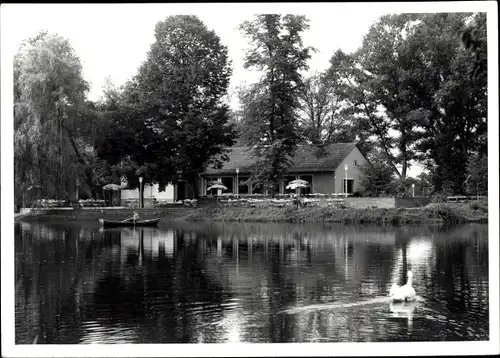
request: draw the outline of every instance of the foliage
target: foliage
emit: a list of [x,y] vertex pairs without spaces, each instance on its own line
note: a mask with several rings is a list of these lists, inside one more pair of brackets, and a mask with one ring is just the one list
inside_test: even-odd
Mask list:
[[354,116],[366,124],[368,130],[377,140],[377,145],[383,149],[387,161],[396,169],[401,168],[398,173],[401,183],[405,182],[407,170],[413,160],[425,160],[431,173],[435,190],[442,191],[446,185],[455,193],[462,192],[468,158],[475,151],[486,146],[486,82],[483,75],[477,76],[474,80],[467,76],[471,55],[461,48],[458,38],[470,13],[405,14],[384,16],[371,28],[359,50],[349,56],[339,51],[332,57],[329,73],[340,85],[337,90],[338,94],[352,109]]
[[375,156],[373,154],[370,158],[370,161],[366,164],[359,167],[359,185],[364,189],[362,193],[366,196],[375,196],[388,195],[394,193],[395,188],[394,185],[394,171],[392,167],[386,163],[383,156],[379,154]]
[[195,16],[171,16],[156,25],[155,32],[156,41],[152,44],[146,60],[140,67],[137,75],[125,87],[120,96],[108,95],[107,109],[104,114],[108,124],[96,145],[100,156],[116,165],[126,158],[135,169],[124,170],[130,187],[138,186],[137,175],[143,175],[145,183],[159,183],[160,188],[171,182],[186,179],[191,185],[193,197],[198,192],[195,187],[197,175],[209,165],[218,165],[226,158],[224,147],[232,145],[235,132],[229,121],[228,106],[221,101],[226,94],[231,72],[226,46],[222,45],[218,36],[210,30]]
[[246,142],[252,145],[257,162],[253,169],[252,180],[263,184],[269,190],[274,193],[276,185],[286,172],[290,164],[290,158],[294,155],[297,145],[300,140],[297,129],[297,110],[299,106],[298,99],[303,83],[300,71],[308,68],[306,62],[310,57],[311,48],[304,46],[300,34],[308,28],[308,21],[304,16],[267,14],[257,15],[253,21],[246,21],[239,28],[250,41],[252,47],[247,53],[245,59],[245,68],[252,68],[265,72],[259,82],[250,87],[246,94],[241,96],[242,104],[244,134]]
[[472,20],[463,30],[460,35],[460,39],[462,46],[473,54],[474,58],[469,68],[469,74],[472,79],[476,79],[480,76],[487,74],[487,44],[486,13],[478,13],[473,16]]
[[363,129],[363,122],[357,121],[344,106],[340,96],[335,92],[340,83],[336,83],[336,79],[326,73],[316,73],[305,78],[304,84],[299,93],[300,106],[298,111],[299,117],[299,126],[302,138],[307,142],[315,146],[320,148],[332,143],[351,142],[358,141],[365,151],[370,147],[366,133]]
[[484,196],[488,195],[488,160],[486,155],[476,154],[469,161],[467,168],[468,177],[467,177],[465,185],[466,191],[469,195],[479,195]]
[[[487,80],[484,72],[473,79],[469,75],[471,63],[471,54],[460,48],[460,44],[457,38],[467,19],[469,14],[438,14],[424,17],[421,37],[428,39],[424,54],[428,62],[433,68],[433,81],[423,82],[424,104],[429,109],[427,119],[424,127],[427,134],[420,145],[420,150],[433,161],[429,166],[433,173],[433,183],[437,191],[446,190],[454,194],[464,193],[464,184],[467,173],[467,164],[471,155],[477,152],[485,153],[487,144]],[[439,36],[439,40],[429,40]]]
[[[76,192],[78,178],[82,178],[81,184],[91,193],[96,191],[94,169],[103,163],[94,162],[94,167],[90,166],[88,161],[92,155],[88,142],[91,125],[86,122],[89,118],[89,103],[84,100],[88,85],[82,77],[82,70],[80,62],[68,40],[56,35],[41,32],[35,38],[24,41],[14,59],[14,111],[15,199],[18,204],[26,196],[65,199],[72,198]],[[34,194],[29,188],[39,188]]]

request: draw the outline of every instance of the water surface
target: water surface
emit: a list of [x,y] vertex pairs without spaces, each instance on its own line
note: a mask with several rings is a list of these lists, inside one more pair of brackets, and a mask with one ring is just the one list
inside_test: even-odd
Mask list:
[[[93,223],[46,222],[42,223],[16,223],[15,233],[16,307],[16,343],[60,344],[79,343],[266,342],[322,342],[488,340],[488,225],[471,224],[444,228],[436,226],[408,226],[404,227],[295,225],[290,224],[164,223],[158,228],[126,228],[102,230]],[[418,302],[392,305],[386,297],[392,283],[405,284],[407,269],[413,270]]]

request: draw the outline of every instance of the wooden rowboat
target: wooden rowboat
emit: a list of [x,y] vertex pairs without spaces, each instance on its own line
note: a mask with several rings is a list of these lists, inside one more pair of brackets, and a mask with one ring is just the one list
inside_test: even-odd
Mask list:
[[110,227],[131,226],[157,226],[160,220],[160,218],[144,220],[136,220],[135,222],[129,219],[125,221],[121,221],[105,220],[101,218],[100,220],[99,218],[99,223],[104,227]]

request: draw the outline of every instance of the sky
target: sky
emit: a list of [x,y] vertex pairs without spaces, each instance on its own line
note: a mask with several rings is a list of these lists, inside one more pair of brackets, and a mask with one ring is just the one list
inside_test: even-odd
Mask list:
[[[488,48],[493,50],[487,59],[494,65],[489,68],[489,114],[488,131],[493,140],[489,140],[489,184],[490,216],[493,222],[498,222],[498,164],[498,23],[496,2],[442,2],[372,3],[212,4],[135,4],[80,4],[76,5],[2,4],[0,9],[1,83],[1,218],[3,223],[13,223],[13,183],[12,56],[21,41],[44,29],[68,38],[82,62],[85,79],[91,83],[90,99],[98,99],[106,75],[117,85],[121,85],[136,72],[154,39],[154,25],[169,15],[180,14],[195,14],[220,36],[223,43],[228,46],[234,69],[231,87],[243,81],[253,82],[256,76],[243,69],[243,58],[246,41],[237,30],[238,24],[258,13],[292,13],[306,15],[311,21],[311,29],[303,36],[305,44],[315,47],[318,51],[309,62],[312,71],[320,71],[326,68],[330,57],[339,48],[347,52],[355,50],[361,43],[362,36],[379,16],[387,13],[422,12],[488,11]],[[229,345],[169,345],[167,354],[164,346],[126,345],[101,346],[83,345],[69,354],[77,356],[141,356],[147,350],[149,356],[176,355],[203,356],[249,354],[257,356],[282,355],[330,355],[333,351],[340,355],[372,355],[376,352],[393,352],[404,355],[409,348],[421,354],[493,354],[498,352],[498,296],[499,276],[493,273],[490,277],[490,334],[492,339],[479,345],[462,342],[436,343],[411,343],[403,348],[390,343],[334,344],[324,343],[312,346],[305,344],[289,345],[271,344],[240,347]],[[59,345],[14,345],[14,309],[14,296],[11,290],[2,290],[2,353],[6,356],[68,356],[67,346]],[[2,287],[14,287],[13,263],[14,241],[7,239],[13,237],[14,225],[4,225],[2,227],[2,260]],[[498,240],[490,240],[490,272],[498,272]],[[490,237],[498,239],[498,225],[489,225]],[[418,175],[420,171],[412,169],[410,175]]]
[[[16,47],[24,40],[35,35],[39,31],[44,29],[51,33],[56,33],[68,39],[82,62],[84,78],[91,84],[89,99],[96,100],[101,94],[105,78],[109,76],[112,82],[119,86],[135,75],[139,66],[147,58],[147,52],[154,41],[154,30],[156,23],[163,20],[170,15],[187,13],[197,15],[210,30],[214,30],[228,48],[233,70],[230,87],[233,88],[243,82],[253,82],[260,76],[257,72],[243,69],[243,60],[248,41],[237,28],[243,21],[252,19],[254,13],[240,7],[231,7],[225,11],[221,11],[221,6],[202,6],[161,4],[121,4],[35,5],[31,4],[12,7],[10,16],[16,19],[11,38]],[[327,68],[329,59],[338,48],[350,53],[360,46],[363,35],[367,32],[370,25],[388,10],[383,8],[373,8],[373,11],[362,12],[355,6],[326,7],[320,4],[312,4],[311,6],[298,8],[310,21],[310,29],[302,35],[304,44],[313,47],[317,50],[309,61],[310,71],[321,71]]]
[[[361,45],[363,37],[369,29],[382,15],[406,12],[425,12],[427,7],[439,11],[459,11],[463,4],[443,3],[426,3],[424,8],[421,3],[274,3],[258,4],[247,3],[243,4],[28,4],[2,5],[2,30],[8,33],[6,44],[2,44],[2,52],[6,47],[10,56],[15,53],[22,41],[34,36],[42,30],[58,34],[68,39],[82,63],[84,79],[90,84],[89,100],[97,100],[102,94],[102,88],[107,77],[118,87],[136,74],[139,66],[147,57],[147,53],[154,40],[154,29],[156,24],[171,15],[182,14],[196,15],[221,38],[221,42],[227,46],[233,69],[229,90],[230,95],[242,82],[253,83],[261,76],[258,72],[247,70],[243,66],[245,52],[249,44],[238,28],[243,21],[252,19],[256,13],[290,13],[304,15],[310,20],[310,28],[303,33],[303,43],[316,49],[308,63],[310,73],[325,70],[329,65],[329,60],[336,50],[340,49],[347,53],[355,51]],[[417,176],[423,171],[421,166],[415,165],[409,169],[409,176]],[[237,100],[234,94],[231,98],[231,107],[237,106]],[[470,3],[467,10],[472,11]]]

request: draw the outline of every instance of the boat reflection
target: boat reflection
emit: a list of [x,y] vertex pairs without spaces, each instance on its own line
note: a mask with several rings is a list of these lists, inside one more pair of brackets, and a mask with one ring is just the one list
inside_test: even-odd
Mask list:
[[[16,225],[16,342],[30,344],[38,337],[38,344],[99,343],[126,343],[317,342],[488,339],[488,263],[487,226],[464,227],[460,230],[404,227],[323,227],[311,225],[167,223],[161,227],[100,229],[94,225],[51,224]],[[387,294],[392,283],[405,284],[407,269],[414,271],[416,291],[426,302],[390,303]]]

